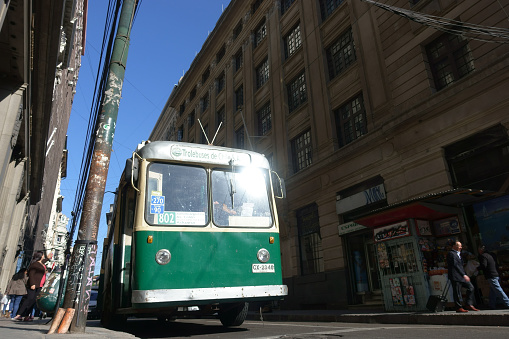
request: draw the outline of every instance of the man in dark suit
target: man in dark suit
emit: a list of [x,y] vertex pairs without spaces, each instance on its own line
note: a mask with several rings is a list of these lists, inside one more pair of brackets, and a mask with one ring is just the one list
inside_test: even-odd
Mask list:
[[[461,253],[462,245],[460,241],[456,241],[452,247],[452,250],[447,254],[448,276],[453,288],[453,295],[457,313],[465,313],[469,310],[474,311],[480,311],[473,306],[473,296],[474,288],[469,277],[465,272],[463,266],[463,262],[461,258]],[[462,287],[466,288],[466,304],[464,309],[462,305],[462,294],[461,289]]]

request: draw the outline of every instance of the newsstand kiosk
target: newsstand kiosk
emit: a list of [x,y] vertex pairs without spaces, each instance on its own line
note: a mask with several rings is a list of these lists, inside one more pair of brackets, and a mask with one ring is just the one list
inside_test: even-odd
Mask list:
[[[374,228],[374,238],[385,309],[389,311],[426,311],[426,304],[430,295],[441,295],[446,285],[447,279],[446,256],[454,241],[458,240],[465,243],[464,234],[458,218],[455,216],[433,221],[426,220],[410,219],[380,227]],[[452,302],[452,289],[449,289],[448,300]]]

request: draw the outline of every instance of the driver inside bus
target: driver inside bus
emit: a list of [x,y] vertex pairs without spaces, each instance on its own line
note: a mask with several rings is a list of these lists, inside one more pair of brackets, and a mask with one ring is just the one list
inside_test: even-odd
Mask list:
[[229,216],[232,215],[237,215],[237,213],[234,209],[230,209],[225,203],[221,204],[217,201],[213,201],[214,207],[214,221],[217,225],[224,226],[229,226]]

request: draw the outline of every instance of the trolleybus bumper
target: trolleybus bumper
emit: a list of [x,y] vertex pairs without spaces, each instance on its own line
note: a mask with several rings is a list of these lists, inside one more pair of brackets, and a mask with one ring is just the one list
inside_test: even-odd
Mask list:
[[288,287],[285,285],[266,285],[262,286],[250,286],[228,287],[205,288],[187,289],[168,289],[146,290],[134,290],[132,293],[132,304],[156,303],[202,301],[208,300],[213,301],[217,300],[240,299],[252,298],[255,299],[264,299],[282,297],[288,295]]

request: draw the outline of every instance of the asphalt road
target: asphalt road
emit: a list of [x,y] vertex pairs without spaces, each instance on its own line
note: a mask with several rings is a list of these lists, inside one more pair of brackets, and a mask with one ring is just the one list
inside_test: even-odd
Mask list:
[[[161,323],[154,319],[130,319],[127,324],[122,330],[141,338],[196,338],[203,339],[207,338],[236,339],[327,339],[350,338],[431,338],[435,339],[442,338],[488,338],[493,339],[509,337],[508,327],[474,326],[414,325],[392,325],[348,323],[300,322],[272,322],[246,321],[240,327],[224,328],[218,320],[212,319],[183,319],[166,323]],[[93,321],[88,321],[87,326],[98,325]]]

